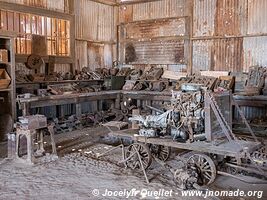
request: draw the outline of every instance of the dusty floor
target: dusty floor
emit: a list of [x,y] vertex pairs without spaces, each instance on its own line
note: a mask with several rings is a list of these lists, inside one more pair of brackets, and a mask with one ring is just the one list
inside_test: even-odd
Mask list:
[[[120,149],[98,160],[92,155],[103,152],[113,147],[102,142],[99,138],[109,131],[98,126],[97,128],[56,135],[56,140],[59,157],[58,159],[52,156],[41,157],[36,165],[32,165],[5,159],[0,159],[0,199],[36,199],[43,200],[55,198],[59,200],[72,199],[97,199],[126,199],[126,197],[104,197],[105,190],[114,191],[118,190],[122,191],[126,190],[129,191],[133,189],[140,190],[144,188],[148,191],[158,191],[160,192],[173,190],[172,197],[159,198],[162,199],[193,199],[191,197],[181,197],[181,191],[177,189],[173,181],[170,173],[156,163],[153,163],[149,170],[148,175],[151,183],[147,185],[143,174],[129,169],[125,169],[117,164],[120,159]],[[240,190],[267,190],[266,185],[253,185],[244,183],[231,178],[219,176],[210,189],[217,190],[222,190],[226,189],[234,190],[239,188]],[[136,197],[129,197],[129,199],[155,199],[155,197],[149,197],[139,193]],[[6,154],[6,146],[3,142],[0,146],[1,157]],[[211,197],[205,199],[220,199],[217,197]],[[203,197],[194,197],[194,199],[203,199]],[[266,191],[263,198],[267,199]],[[98,196],[93,195],[99,192]],[[249,199],[247,198],[237,198],[240,199]]]

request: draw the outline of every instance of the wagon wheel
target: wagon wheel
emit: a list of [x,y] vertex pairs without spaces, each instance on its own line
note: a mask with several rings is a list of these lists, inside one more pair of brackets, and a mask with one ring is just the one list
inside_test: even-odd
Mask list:
[[136,150],[139,154],[141,158],[142,163],[144,167],[144,169],[147,169],[150,165],[152,161],[152,158],[151,153],[147,145],[140,143],[133,143],[135,144],[131,144],[127,149],[125,153],[126,165],[132,169],[135,169],[142,170],[142,165],[141,167],[140,161],[136,152]]
[[195,154],[188,158],[187,164],[191,165],[195,165],[196,167],[199,171],[198,171],[200,179],[198,183],[200,185],[208,185],[214,182],[214,181],[216,177],[216,167],[214,163],[210,157],[204,154]]
[[160,145],[151,144],[149,147],[152,155],[160,160],[164,162],[168,160],[169,157],[171,152],[171,148],[166,146]]

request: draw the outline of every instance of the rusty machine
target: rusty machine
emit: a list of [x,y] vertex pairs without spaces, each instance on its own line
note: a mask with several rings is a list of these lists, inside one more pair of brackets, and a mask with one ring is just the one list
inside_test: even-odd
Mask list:
[[[208,90],[200,84],[182,84],[181,91],[172,92],[171,102],[162,110],[151,107],[153,114],[144,116],[140,115],[132,116],[129,120],[133,122],[138,122],[140,128],[115,131],[111,131],[110,135],[123,138],[128,137],[132,139],[134,143],[127,147],[121,146],[124,152],[122,162],[127,166],[133,169],[142,170],[148,183],[149,181],[146,172],[150,165],[153,159],[169,169],[173,173],[174,179],[178,186],[183,189],[197,188],[199,186],[208,185],[213,182],[218,174],[234,177],[244,181],[248,181],[244,176],[240,176],[240,174],[248,176],[252,175],[261,179],[252,183],[266,183],[267,175],[267,155],[264,143],[255,136],[238,105],[234,101],[230,92],[224,92],[214,93]],[[243,121],[250,131],[251,136],[243,138],[236,136],[232,131],[231,123],[232,106],[236,107]],[[170,148],[189,150],[185,157],[181,157],[182,165],[174,169],[167,164],[166,162],[170,154]]]
[[139,121],[140,125],[139,135],[148,137],[165,136],[171,136],[175,140],[185,142],[189,139],[192,143],[196,138],[200,139],[203,135],[205,123],[204,122],[204,92],[200,89],[201,85],[191,84],[189,85],[185,85],[182,92],[172,92],[171,104],[167,108],[166,112],[150,107],[150,108],[156,112],[161,114],[149,115],[144,117],[140,115],[128,119],[131,121]]

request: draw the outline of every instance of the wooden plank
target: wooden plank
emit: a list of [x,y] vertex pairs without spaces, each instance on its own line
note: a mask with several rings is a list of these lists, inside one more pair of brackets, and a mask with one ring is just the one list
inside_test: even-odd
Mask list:
[[174,80],[178,80],[183,77],[186,77],[187,73],[181,72],[176,72],[168,70],[164,70],[164,72],[162,76],[162,78],[170,79]]
[[201,76],[209,76],[213,77],[218,78],[221,76],[228,76],[229,75],[229,71],[201,71]]
[[172,139],[168,138],[149,138],[142,136],[137,136],[138,130],[134,129],[127,129],[125,130],[112,132],[108,134],[117,137],[121,137],[130,138],[136,141],[137,142],[147,143],[151,144],[162,145],[174,148],[202,152],[211,153],[221,155],[231,156],[234,157],[238,155],[242,157],[243,156],[242,152],[244,147],[247,147],[249,152],[253,151],[261,145],[259,142],[241,141],[234,141],[221,143],[218,145],[214,145],[213,143],[209,142],[202,141],[198,141],[191,143],[181,143]]
[[85,96],[81,96],[69,98],[65,98],[63,97],[67,95],[60,95],[62,96],[61,98],[53,99],[41,99],[34,101],[30,102],[30,107],[33,108],[51,106],[60,105],[73,104],[77,104],[90,101],[93,101],[105,99],[107,100],[112,99],[116,99],[117,97],[117,95],[107,94],[101,94],[103,95]]

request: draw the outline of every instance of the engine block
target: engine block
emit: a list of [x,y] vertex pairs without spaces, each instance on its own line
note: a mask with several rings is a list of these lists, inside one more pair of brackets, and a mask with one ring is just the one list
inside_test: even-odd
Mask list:
[[186,142],[187,140],[194,141],[197,135],[201,135],[205,132],[204,123],[204,92],[199,85],[190,86],[187,91],[172,92],[171,103],[166,107],[167,111],[156,115],[150,115],[144,116],[138,115],[128,119],[131,121],[135,121],[139,122],[140,129],[139,131],[139,135],[150,137],[166,136],[170,136],[174,139],[182,142]]

